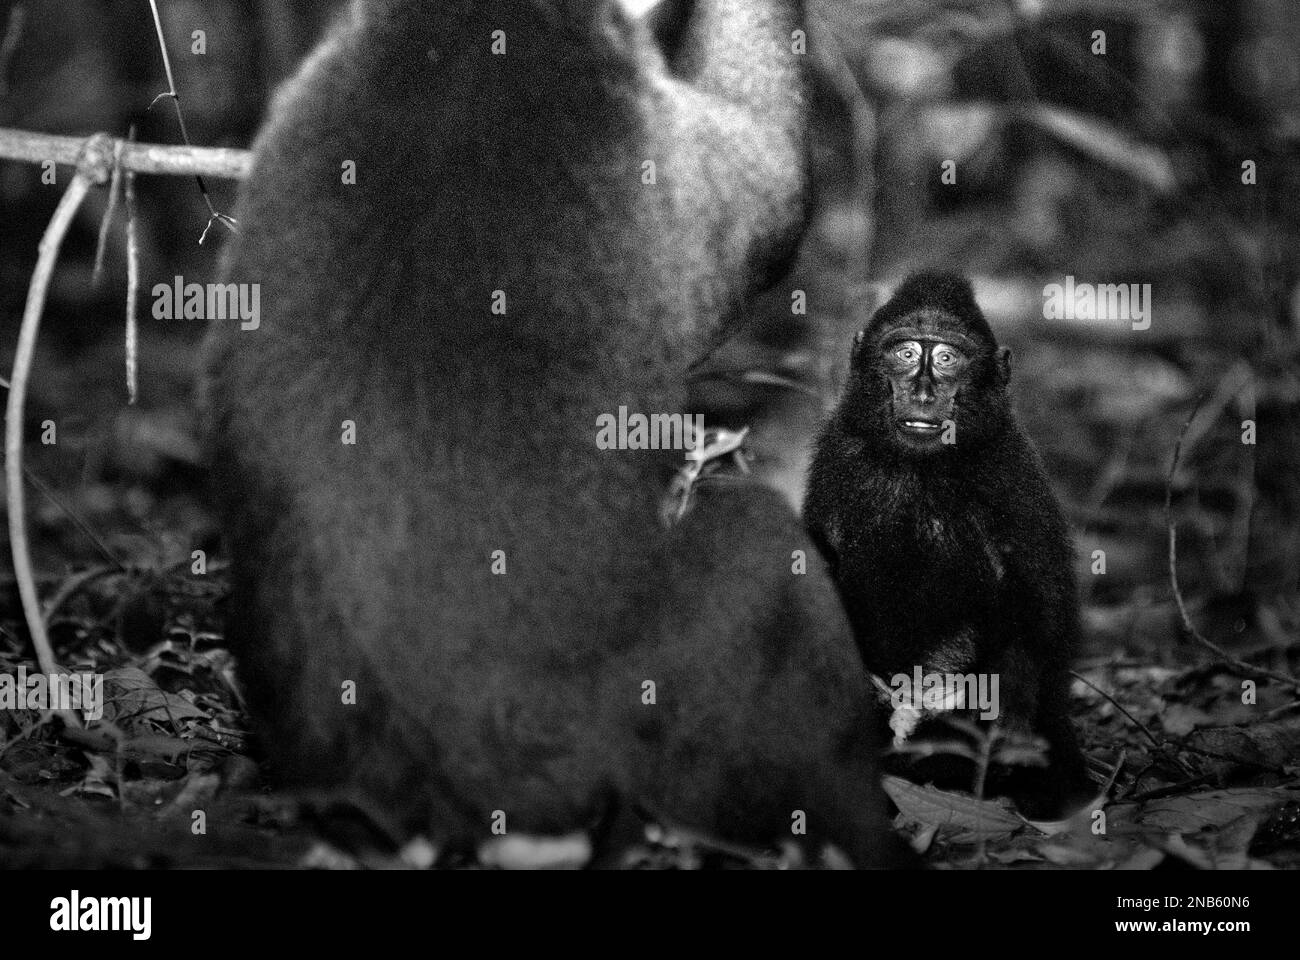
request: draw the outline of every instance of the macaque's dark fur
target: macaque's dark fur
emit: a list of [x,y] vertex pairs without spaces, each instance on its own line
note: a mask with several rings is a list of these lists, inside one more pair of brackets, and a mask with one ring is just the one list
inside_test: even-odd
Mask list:
[[[804,79],[789,38],[799,19],[795,0],[718,0],[671,4],[654,33],[677,44],[665,61],[647,28],[600,0],[432,2],[362,2],[275,102],[243,201],[229,281],[262,284],[260,331],[219,324],[210,341],[206,392],[214,462],[236,574],[231,633],[274,769],[285,786],[351,795],[401,839],[417,832],[462,848],[488,836],[494,810],[505,811],[510,832],[555,833],[595,825],[616,802],[733,839],[767,842],[790,836],[793,811],[807,811],[810,838],[833,841],[860,864],[881,863],[889,840],[875,770],[871,696],[832,582],[824,572],[791,575],[792,551],[814,547],[779,495],[753,484],[714,487],[675,530],[658,526],[659,502],[680,452],[598,450],[595,418],[605,412],[681,412],[684,374],[741,301],[784,268],[804,226],[806,184]],[[343,161],[357,161],[358,186],[340,184]],[[356,421],[357,445],[340,444],[341,421]],[[341,705],[341,683],[357,681],[357,706]],[[490,313],[493,290],[506,291],[508,316]],[[490,54],[493,31],[506,31],[507,56]],[[657,162],[658,186],[641,184],[645,160]],[[657,684],[657,706],[642,705],[645,680]],[[506,552],[507,575],[490,572],[495,550]]]
[[[1046,774],[1018,777],[1026,812],[1050,815],[1091,792],[1068,716],[1067,671],[1078,636],[1079,619],[1071,535],[1036,451],[1016,422],[1008,394],[1009,354],[1000,350],[966,280],[952,275],[922,274],[909,279],[874,316],[855,347],[845,396],[818,441],[805,502],[805,522],[829,560],[869,669],[887,679],[919,665],[933,672],[999,673],[1003,729],[1042,735],[1049,742],[1051,767]],[[927,313],[979,344],[955,399],[956,444],[919,454],[898,439],[891,410],[891,389],[880,346],[883,336]]]

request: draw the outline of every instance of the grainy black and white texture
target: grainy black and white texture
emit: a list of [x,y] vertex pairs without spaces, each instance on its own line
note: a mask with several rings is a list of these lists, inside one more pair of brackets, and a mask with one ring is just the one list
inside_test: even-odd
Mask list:
[[[614,409],[681,410],[685,369],[723,330],[742,300],[778,274],[792,255],[806,218],[806,78],[790,43],[801,17],[795,0],[713,0],[669,5],[662,53],[648,28],[600,0],[480,3],[362,2],[280,96],[256,145],[256,167],[237,212],[242,228],[224,273],[231,282],[262,284],[261,329],[218,325],[208,343],[205,396],[211,451],[236,573],[230,633],[280,783],[348,799],[397,842],[418,833],[462,849],[488,837],[494,811],[504,811],[512,833],[599,829],[620,805],[729,838],[767,843],[791,837],[792,815],[806,812],[809,840],[833,842],[860,865],[884,863],[892,850],[877,781],[872,695],[829,574],[792,575],[792,556],[814,548],[787,503],[756,483],[706,489],[685,521],[668,531],[659,525],[660,499],[681,453],[597,450],[595,418]],[[504,30],[509,54],[493,56],[492,31]],[[356,423],[356,445],[340,444],[341,422]],[[356,161],[357,184],[341,184],[341,164]],[[340,702],[344,682],[357,682],[357,705]],[[657,184],[642,183],[644,162],[657,164]],[[494,291],[505,292],[506,315],[491,312]],[[493,575],[493,552],[504,551],[506,575]],[[644,682],[655,682],[658,702],[643,704]]]
[[1082,758],[1068,719],[1067,671],[1078,642],[1080,626],[1071,534],[1039,457],[1015,419],[1008,393],[1010,354],[1000,349],[967,281],[951,274],[921,274],[908,279],[856,338],[845,395],[820,436],[809,479],[804,518],[833,572],[869,669],[885,677],[914,673],[998,675],[1002,729],[1042,735],[1049,743],[1049,767],[1019,771],[1012,788],[1026,812],[1046,816],[1064,813],[1072,802],[1086,800],[1090,792]]

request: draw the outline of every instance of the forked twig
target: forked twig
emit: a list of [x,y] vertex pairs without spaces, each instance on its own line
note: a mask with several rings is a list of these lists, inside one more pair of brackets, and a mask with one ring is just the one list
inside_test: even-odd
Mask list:
[[[160,16],[157,0],[150,0],[151,7],[169,89],[156,97],[150,105],[150,109],[161,99],[170,98],[174,104],[178,120],[182,141],[186,147],[192,147],[173,73]],[[218,212],[213,204],[202,174],[196,174],[195,178],[210,215],[208,222],[199,239],[200,246],[204,242],[214,222],[220,222],[233,232],[237,232],[235,220],[227,215]]]

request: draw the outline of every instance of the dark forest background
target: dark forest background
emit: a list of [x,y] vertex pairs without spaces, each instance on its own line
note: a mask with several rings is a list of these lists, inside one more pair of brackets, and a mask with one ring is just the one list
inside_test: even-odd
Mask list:
[[[915,268],[942,267],[968,273],[999,337],[1014,348],[1016,407],[1044,457],[1076,531],[1088,637],[1078,669],[1159,735],[1195,755],[1197,730],[1265,723],[1267,763],[1190,777],[1108,700],[1079,683],[1079,719],[1092,752],[1133,751],[1118,784],[1130,797],[1193,779],[1187,789],[1281,789],[1295,783],[1300,754],[1293,690],[1271,685],[1252,706],[1241,703],[1241,676],[1190,640],[1171,593],[1165,495],[1172,447],[1195,408],[1170,489],[1179,536],[1177,575],[1198,630],[1237,658],[1293,676],[1300,649],[1300,24],[1291,0],[814,0],[812,33],[817,73],[817,217],[797,269],[810,293],[810,315],[791,319],[787,301],[752,303],[753,329],[696,371],[695,395],[723,418],[753,424],[778,480],[796,496],[816,420],[837,395],[852,334],[893,284]],[[51,495],[31,494],[29,523],[44,591],[54,593],[87,569],[106,573],[69,594],[51,625],[64,659],[142,673],[163,697],[182,696],[218,728],[209,756],[95,774],[107,793],[125,793],[124,780],[173,785],[246,746],[220,643],[219,585],[186,576],[196,546],[220,558],[194,426],[192,387],[200,323],[150,319],[146,293],[155,282],[215,280],[226,235],[218,228],[199,246],[208,211],[190,178],[138,178],[142,265],[140,402],[127,404],[123,368],[125,248],[120,228],[110,234],[105,278],[91,281],[104,192],[83,208],[55,276],[28,400],[29,465]],[[140,0],[0,1],[0,127],[58,134],[125,133],[134,124],[142,142],[179,143],[174,111],[148,105],[166,86],[148,4]],[[160,7],[191,138],[196,145],[249,147],[273,90],[317,39],[338,4],[280,0],[167,0]],[[62,189],[41,184],[39,166],[0,160],[0,346],[7,370],[39,239]],[[1043,319],[1043,286],[1068,276],[1090,283],[1150,283],[1155,297],[1152,326]],[[9,742],[17,729],[0,721],[0,771],[22,784],[87,784],[87,757]],[[28,658],[6,550],[0,553],[0,668]],[[217,209],[233,212],[236,185],[209,180]],[[1268,816],[1296,797],[1279,791],[1254,826],[1276,830]],[[44,420],[58,423],[57,445],[35,443]],[[192,31],[205,31],[207,53],[191,54]],[[941,181],[943,161],[957,161],[957,184]],[[1241,442],[1245,420],[1257,424],[1257,443]],[[1243,162],[1254,161],[1257,181],[1243,184]],[[788,379],[818,395],[790,397]],[[1096,550],[1105,551],[1105,574],[1094,573]],[[1094,53],[1095,31],[1104,31],[1105,55]]]

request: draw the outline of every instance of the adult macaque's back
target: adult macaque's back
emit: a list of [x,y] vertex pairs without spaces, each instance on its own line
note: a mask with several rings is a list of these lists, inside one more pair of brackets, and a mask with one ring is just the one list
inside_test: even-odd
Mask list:
[[219,323],[211,335],[205,391],[215,471],[236,573],[230,630],[274,770],[284,785],[349,797],[397,840],[418,833],[460,846],[488,836],[500,810],[508,830],[550,833],[598,825],[616,802],[735,839],[779,840],[806,814],[809,837],[836,842],[860,863],[878,862],[887,840],[878,812],[866,683],[832,584],[816,567],[794,575],[794,551],[813,552],[796,519],[775,494],[746,482],[705,489],[684,521],[668,530],[659,523],[661,499],[681,451],[599,450],[595,439],[601,413],[682,411],[682,376],[739,301],[785,265],[800,235],[805,210],[804,93],[794,0],[729,0],[673,4],[654,31],[670,46],[666,59],[647,27],[600,0],[366,1],[352,13],[278,98],[258,146],[227,279],[262,285],[259,329]]

